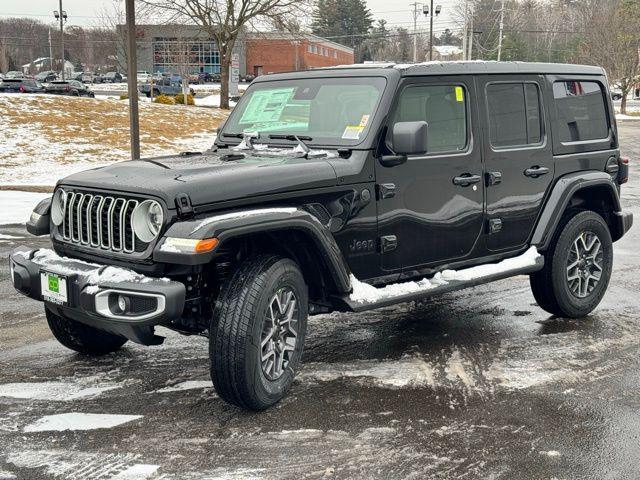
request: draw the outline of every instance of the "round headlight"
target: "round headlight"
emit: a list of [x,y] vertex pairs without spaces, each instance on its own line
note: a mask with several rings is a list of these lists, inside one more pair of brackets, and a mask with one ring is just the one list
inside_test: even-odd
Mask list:
[[63,189],[58,189],[55,193],[52,200],[51,207],[51,218],[55,226],[60,226],[63,222],[65,213],[66,199],[66,193]]
[[142,242],[149,243],[153,241],[158,235],[163,223],[163,211],[161,205],[157,202],[153,200],[146,200],[139,204],[134,210],[132,220],[133,229],[135,234]]

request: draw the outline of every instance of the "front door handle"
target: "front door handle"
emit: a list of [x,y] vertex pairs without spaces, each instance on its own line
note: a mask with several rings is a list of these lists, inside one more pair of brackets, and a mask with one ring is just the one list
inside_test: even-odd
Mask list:
[[466,173],[459,176],[453,178],[453,183],[456,185],[465,187],[479,182],[483,179],[480,175],[475,175],[468,173]]
[[529,168],[524,171],[524,175],[528,177],[536,178],[545,174],[549,173],[549,169],[545,167],[534,166]]

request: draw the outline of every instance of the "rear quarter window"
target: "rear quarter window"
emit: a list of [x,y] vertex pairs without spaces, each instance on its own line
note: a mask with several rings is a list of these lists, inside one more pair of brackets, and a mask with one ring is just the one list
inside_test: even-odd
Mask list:
[[553,92],[557,115],[558,130],[556,134],[562,143],[584,142],[607,139],[609,135],[609,122],[602,87],[599,82],[589,81],[566,80],[553,83]]

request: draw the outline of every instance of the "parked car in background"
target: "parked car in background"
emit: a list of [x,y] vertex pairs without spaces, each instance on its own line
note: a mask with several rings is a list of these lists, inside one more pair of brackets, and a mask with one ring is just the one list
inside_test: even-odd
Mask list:
[[201,78],[201,74],[197,73],[191,73],[193,74],[189,74],[188,79],[189,83],[192,84],[200,84],[204,83],[204,79]]
[[90,84],[97,83],[102,83],[102,78],[100,75],[93,72],[84,72],[83,71],[82,76],[80,81],[83,83],[92,83]]
[[146,71],[138,71],[137,74],[137,78],[138,82],[143,82],[141,83],[149,82],[151,75]]
[[10,79],[17,79],[24,78],[24,74],[22,72],[18,71],[8,71],[5,76],[5,78]]
[[31,78],[4,78],[0,84],[0,93],[44,93],[44,88],[42,84]]
[[611,96],[612,100],[621,100],[623,96],[622,91],[618,89],[614,88],[611,88]]
[[56,72],[54,71],[44,71],[39,73],[34,77],[36,81],[44,83],[47,83],[56,80],[58,76]]
[[104,83],[119,83],[123,81],[123,76],[118,72],[108,72],[104,75],[103,79]]
[[206,72],[202,72],[198,74],[198,83],[202,84],[203,83],[208,83],[213,82],[212,75],[211,73]]
[[[145,95],[148,97],[161,95],[177,95],[182,93],[182,86],[181,81],[173,81],[171,77],[164,77],[163,79],[157,82],[143,84],[139,86],[140,93]],[[191,95],[195,96],[195,91],[191,88],[190,91]]]
[[212,82],[215,83],[220,83],[221,81],[221,74],[219,73],[212,73],[210,76]]
[[248,74],[241,78],[242,82],[248,83],[252,82],[255,78],[256,77],[252,74]]
[[60,80],[58,81],[54,81],[48,84],[45,88],[45,93],[75,96],[84,96],[94,98],[95,94],[84,84],[76,80],[66,80],[64,81]]

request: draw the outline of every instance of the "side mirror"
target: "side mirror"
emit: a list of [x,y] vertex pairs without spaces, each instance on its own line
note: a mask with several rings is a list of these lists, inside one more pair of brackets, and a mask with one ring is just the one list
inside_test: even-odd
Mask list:
[[392,139],[393,149],[397,155],[386,155],[380,158],[380,163],[386,167],[393,167],[407,162],[407,155],[416,154],[424,154],[427,150],[427,136],[428,124],[424,121],[416,121],[414,122],[398,122],[393,126]]
[[415,121],[411,122],[399,122],[395,124],[393,128],[392,139],[393,149],[396,153],[401,155],[422,154],[426,153],[427,149],[427,136],[428,124],[424,121]]

